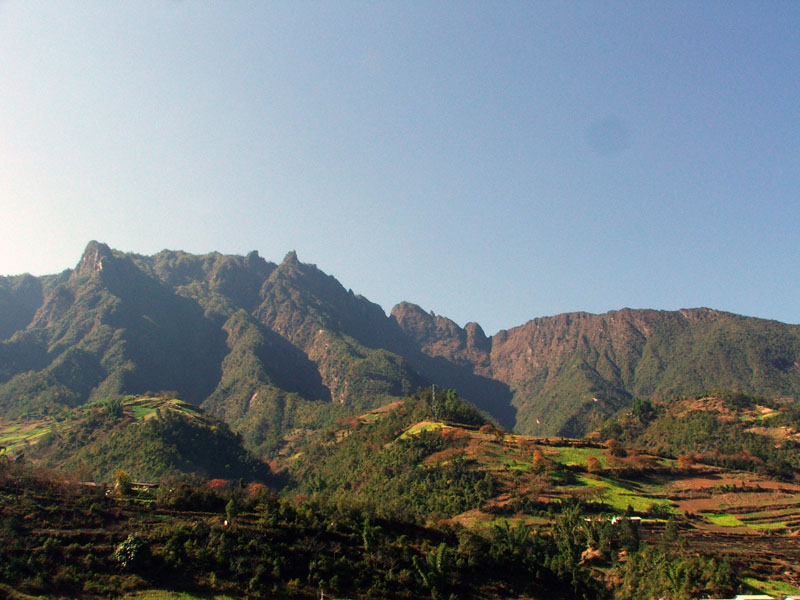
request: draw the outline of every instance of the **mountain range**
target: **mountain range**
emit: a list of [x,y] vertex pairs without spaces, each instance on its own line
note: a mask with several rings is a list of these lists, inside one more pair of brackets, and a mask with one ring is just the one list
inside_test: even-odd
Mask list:
[[393,308],[390,314],[291,252],[277,265],[252,252],[246,256],[198,255],[166,250],[152,256],[124,253],[92,241],[75,267],[56,275],[0,277],[0,418],[47,414],[117,395],[168,392],[223,418],[252,448],[266,455],[275,450],[283,437],[352,413],[371,409],[430,385],[454,389],[506,428],[529,434],[583,435],[639,397],[659,398],[725,388],[771,397],[800,398],[800,326],[700,308],[671,311],[622,309],[604,314],[572,313],[536,319],[488,337],[477,323],[459,324],[404,301]]

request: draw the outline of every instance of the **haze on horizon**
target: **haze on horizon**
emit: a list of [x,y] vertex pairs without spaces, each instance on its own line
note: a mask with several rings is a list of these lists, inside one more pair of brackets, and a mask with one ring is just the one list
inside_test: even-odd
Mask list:
[[166,248],[242,255],[253,249],[275,263],[291,250],[387,310],[404,299],[459,322],[476,321],[490,334],[540,316],[578,310],[598,313],[623,307],[669,309],[703,306],[792,323],[800,323],[800,82],[800,12],[793,2],[555,3],[410,3],[212,2],[56,3],[6,0],[0,8],[0,274],[59,272],[76,264],[89,239],[123,250],[149,255]]

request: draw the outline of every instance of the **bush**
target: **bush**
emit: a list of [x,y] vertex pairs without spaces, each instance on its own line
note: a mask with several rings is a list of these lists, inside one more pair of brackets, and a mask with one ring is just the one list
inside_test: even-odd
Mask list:
[[126,539],[116,547],[114,554],[114,559],[118,561],[121,566],[126,569],[132,569],[143,564],[150,555],[149,546],[146,541],[132,534],[130,534]]
[[586,460],[586,466],[587,472],[592,473],[596,473],[602,471],[602,466],[598,458],[592,456],[588,456]]

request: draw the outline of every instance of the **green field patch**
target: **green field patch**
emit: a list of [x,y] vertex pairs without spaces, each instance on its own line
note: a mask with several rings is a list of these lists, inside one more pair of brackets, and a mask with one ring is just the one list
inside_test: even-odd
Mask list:
[[747,527],[758,530],[773,530],[784,529],[788,527],[788,523],[785,521],[780,521],[776,522],[749,523],[745,523]]
[[169,402],[170,405],[184,413],[194,415],[198,415],[202,412],[195,406],[190,403],[177,399],[171,399]]
[[743,527],[747,525],[735,516],[727,513],[703,513],[703,515],[707,520],[713,524],[724,527]]
[[532,464],[526,461],[522,461],[512,458],[507,458],[507,457],[503,459],[503,462],[509,469],[527,472],[531,469]]
[[781,412],[771,409],[766,409],[758,414],[745,414],[740,416],[739,419],[742,422],[764,421],[779,415]]
[[40,423],[32,426],[29,424],[14,424],[7,427],[0,431],[0,446],[5,446],[7,451],[13,450],[16,446],[30,442],[52,431],[53,426],[52,423]]
[[442,422],[422,422],[414,425],[409,428],[399,436],[399,440],[405,438],[411,435],[417,435],[424,431],[431,431],[444,429],[447,426]]
[[497,527],[506,527],[513,528],[521,525],[530,526],[542,526],[551,524],[551,520],[545,517],[538,516],[524,515],[525,516],[503,517],[499,517],[489,520],[476,522],[479,528],[484,529],[489,529]]
[[741,580],[747,585],[757,592],[769,595],[778,598],[782,598],[786,596],[793,596],[800,595],[800,587],[794,586],[782,581],[774,580],[763,580],[751,577],[746,577]]
[[131,412],[134,418],[138,420],[145,419],[149,415],[155,413],[157,409],[150,406],[142,405],[143,404],[139,404],[131,406]]
[[584,447],[558,447],[557,454],[551,455],[547,454],[547,456],[557,463],[569,466],[585,466],[588,457],[593,457],[599,460],[602,468],[607,467],[605,450],[600,448]]
[[674,512],[674,508],[669,500],[662,498],[655,498],[643,494],[633,486],[623,484],[618,481],[602,477],[578,476],[577,479],[581,484],[602,489],[602,502],[618,511],[625,511],[630,506],[635,512],[646,512],[656,507],[665,511]]
[[201,413],[196,407],[182,400],[174,398],[161,398],[143,397],[141,398],[129,399],[125,401],[125,407],[129,409],[133,417],[137,420],[143,420],[151,417],[160,409],[173,410],[191,416],[197,416]]

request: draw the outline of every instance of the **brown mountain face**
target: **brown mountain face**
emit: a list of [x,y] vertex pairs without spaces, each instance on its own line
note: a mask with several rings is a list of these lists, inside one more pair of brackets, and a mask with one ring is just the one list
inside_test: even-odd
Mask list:
[[341,286],[340,282],[290,252],[280,264],[270,263],[253,252],[244,257],[213,253],[201,256],[166,250],[150,257],[122,253],[92,241],[74,270],[47,277],[0,277],[0,416],[50,411],[122,393],[171,390],[223,417],[252,446],[268,452],[286,431],[386,403],[429,384],[451,388],[508,427],[530,434],[583,433],[604,417],[631,403],[633,398],[697,393],[723,387],[761,395],[798,397],[800,390],[800,327],[704,309],[676,311],[622,310],[600,315],[576,313],[540,318],[488,338],[476,322],[463,327],[409,303],[399,303],[388,317],[379,306]]
[[662,397],[675,394],[693,394],[712,389],[728,388],[774,396],[797,396],[800,389],[800,327],[701,308],[680,311],[622,310],[600,315],[573,313],[535,319],[521,326],[497,334],[477,347],[468,332],[445,319],[425,314],[420,308],[401,304],[392,312],[405,333],[416,340],[423,352],[462,364],[472,362],[475,372],[507,385],[513,397],[511,404],[517,410],[516,428],[523,433],[552,434],[582,434],[601,420],[631,402],[633,397]]

